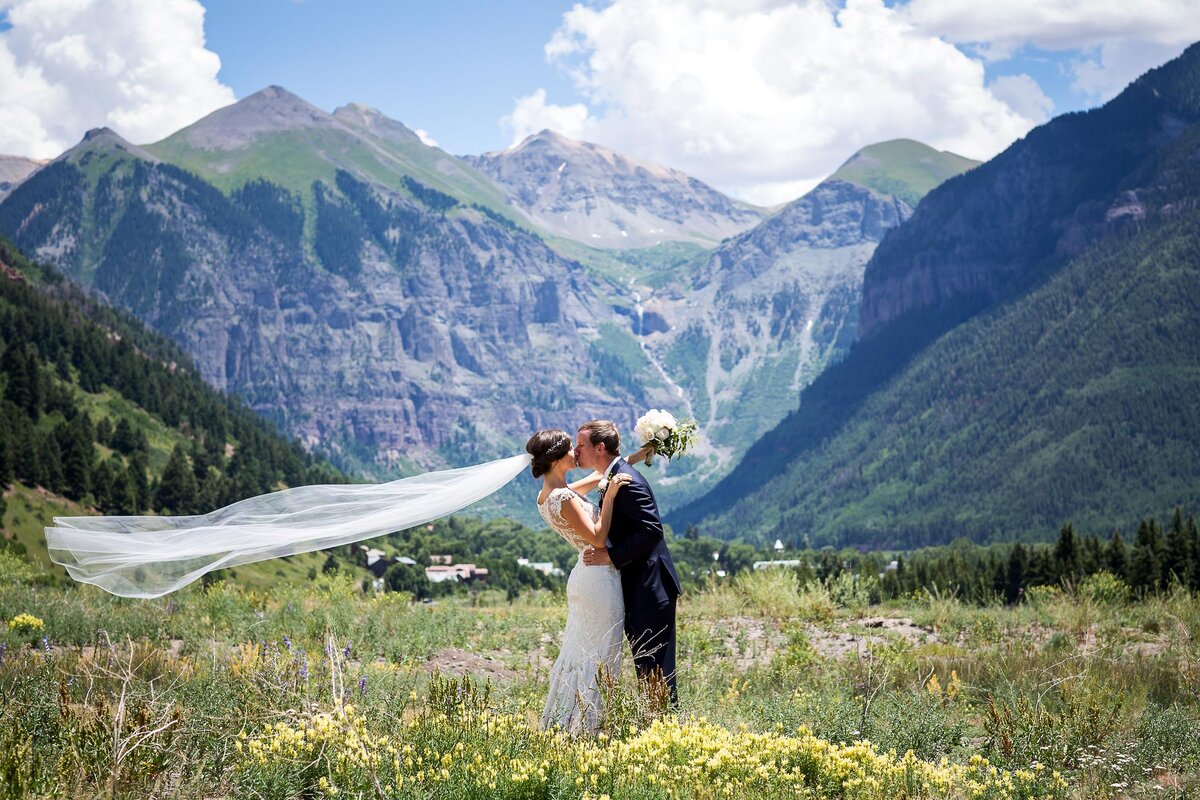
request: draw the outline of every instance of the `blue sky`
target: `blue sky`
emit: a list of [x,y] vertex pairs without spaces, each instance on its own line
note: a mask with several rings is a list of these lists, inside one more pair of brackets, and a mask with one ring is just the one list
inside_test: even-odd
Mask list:
[[212,0],[205,2],[207,45],[221,57],[220,80],[231,87],[240,98],[271,84],[281,85],[327,111],[350,101],[363,102],[412,127],[427,130],[448,152],[475,153],[508,146],[498,121],[512,110],[514,100],[539,86],[568,101],[576,97],[568,79],[547,63],[543,50],[570,4],[517,0],[510,2],[372,2],[357,0],[287,2],[283,0]]
[[[541,86],[557,104],[577,103],[582,99],[562,70],[548,62],[544,48],[574,3],[525,0],[506,2],[451,0],[429,3],[313,0],[205,0],[207,45],[222,58],[219,78],[241,98],[271,84],[281,85],[327,111],[352,100],[381,109],[388,115],[429,133],[444,149],[460,155],[507,147],[511,137],[500,125],[501,118],[510,113],[516,100]],[[1092,106],[1098,99],[1072,90],[1068,68],[1072,53],[1053,53],[1026,46],[1010,60],[985,64],[987,78],[1027,73],[1055,103],[1055,114]]]
[[1171,59],[1200,37],[1200,0],[1002,0],[599,0],[586,3],[518,1],[367,2],[360,0],[0,0],[0,153],[50,159],[71,146],[90,128],[106,125],[137,144],[156,141],[210,112],[269,85],[279,84],[326,110],[353,101],[366,103],[428,135],[451,154],[471,154],[506,147],[545,127],[687,172],[736,197],[763,204],[781,203],[803,193],[864,146],[891,138],[912,138],[977,159],[990,158],[1049,117],[1102,103],[1147,69]]

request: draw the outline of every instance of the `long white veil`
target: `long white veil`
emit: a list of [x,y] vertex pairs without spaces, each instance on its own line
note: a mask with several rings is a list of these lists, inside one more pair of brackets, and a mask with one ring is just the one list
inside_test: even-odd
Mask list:
[[245,499],[207,514],[190,516],[103,516],[57,517],[45,533],[51,559],[64,567],[74,579],[98,586],[115,595],[153,599],[173,591],[216,569],[337,546],[409,528],[451,514],[497,491],[530,465],[530,455],[520,455],[469,467],[439,471],[379,484],[308,485]]

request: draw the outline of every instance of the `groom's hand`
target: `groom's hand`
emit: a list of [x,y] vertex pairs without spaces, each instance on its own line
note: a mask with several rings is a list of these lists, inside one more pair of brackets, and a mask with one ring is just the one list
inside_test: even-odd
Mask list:
[[608,565],[612,563],[607,548],[588,548],[583,555],[583,560],[586,565],[591,566]]

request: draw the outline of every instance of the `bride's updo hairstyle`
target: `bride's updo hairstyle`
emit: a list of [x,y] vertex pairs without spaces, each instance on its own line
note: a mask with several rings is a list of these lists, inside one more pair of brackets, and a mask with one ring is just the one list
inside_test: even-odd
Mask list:
[[570,437],[565,431],[558,429],[544,429],[533,434],[526,444],[526,451],[532,456],[532,473],[534,478],[540,478],[551,470],[553,464],[566,455],[572,449],[572,441]]

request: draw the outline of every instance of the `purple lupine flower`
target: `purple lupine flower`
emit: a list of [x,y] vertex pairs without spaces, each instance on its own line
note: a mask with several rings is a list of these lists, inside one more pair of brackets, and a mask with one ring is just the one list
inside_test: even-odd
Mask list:
[[359,684],[360,696],[365,696],[366,692],[367,678],[364,674],[359,680]]
[[287,635],[283,635],[283,641],[285,646],[289,652],[292,651],[292,644],[290,639]]
[[50,655],[50,645],[49,641],[48,636],[43,636],[43,648],[46,655]]
[[344,649],[344,654],[343,652],[344,658],[350,658],[351,648],[351,644],[348,642]]
[[5,656],[7,647],[7,642],[0,642],[0,666],[3,666]]
[[306,656],[302,653],[299,660],[298,676],[301,681],[307,682],[308,676],[308,668]]

